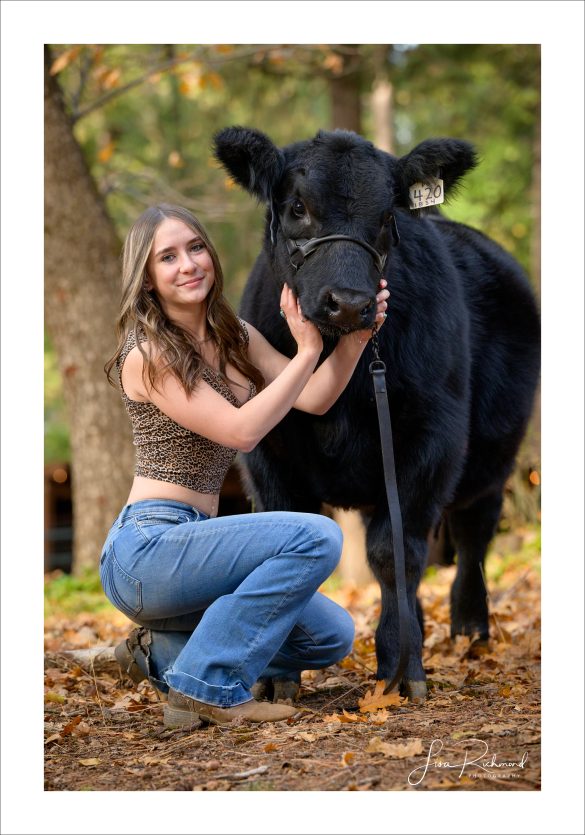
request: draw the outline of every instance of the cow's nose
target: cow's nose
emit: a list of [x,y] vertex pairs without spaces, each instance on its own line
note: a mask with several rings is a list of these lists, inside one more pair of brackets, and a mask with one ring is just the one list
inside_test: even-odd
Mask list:
[[324,310],[327,317],[331,322],[341,326],[354,327],[361,327],[369,325],[376,299],[365,294],[353,291],[330,291],[326,292],[324,300]]

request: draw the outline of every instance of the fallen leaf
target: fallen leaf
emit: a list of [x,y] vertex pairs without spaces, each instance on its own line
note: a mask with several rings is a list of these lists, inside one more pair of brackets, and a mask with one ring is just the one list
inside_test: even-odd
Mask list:
[[341,716],[341,722],[354,723],[367,721],[365,717],[362,717],[355,713],[349,713],[344,709]]
[[141,697],[137,694],[125,694],[122,698],[116,701],[112,706],[112,710],[126,709],[129,703],[140,703]]
[[452,654],[445,654],[435,653],[429,657],[425,663],[425,668],[429,667],[432,668],[439,668],[442,666],[452,666],[461,664],[462,660],[459,656]]
[[505,731],[510,730],[516,729],[517,726],[513,724],[484,724],[480,729],[479,733],[492,733],[497,734]]
[[389,712],[385,708],[377,711],[370,714],[367,719],[370,723],[380,725],[385,724],[385,722],[389,720],[390,716]]
[[72,718],[69,723],[65,725],[61,731],[61,736],[65,736],[71,734],[76,725],[82,722],[82,717],[83,716],[79,715]]
[[[155,756],[145,755],[140,761],[146,765],[164,765],[168,764],[170,757],[164,758],[160,758]],[[100,761],[98,760],[91,764],[96,764]]]
[[[275,743],[271,742],[266,744],[263,748],[264,752],[270,752],[278,750],[278,746]],[[307,734],[307,736],[312,736],[309,734]]]
[[366,749],[366,753],[380,753],[387,756],[400,759],[418,755],[423,752],[422,740],[419,738],[409,740],[405,744],[397,743],[385,743],[378,737],[371,738]]
[[47,702],[52,702],[61,704],[65,703],[66,699],[63,695],[50,691],[49,691],[44,694],[44,700]]
[[351,791],[367,791],[371,789],[373,784],[372,782],[365,782],[358,784],[354,783],[350,783],[344,790]]
[[100,764],[101,760],[98,758],[91,758],[87,759],[82,759],[78,761],[80,765],[87,766],[95,766],[99,764]]
[[373,692],[368,691],[363,698],[357,700],[361,712],[371,712],[376,711],[381,708],[392,706],[398,706],[407,700],[394,692],[384,695],[384,690],[387,684],[383,679],[377,682]]
[[345,752],[341,758],[341,764],[345,767],[351,766],[356,756],[356,752]]
[[329,676],[320,686],[320,688],[333,687],[339,685],[347,685],[347,680],[339,676]]
[[332,714],[324,716],[322,721],[326,722],[351,723],[363,722],[367,722],[367,717],[363,717],[358,714],[353,713],[349,713],[346,711],[344,709],[342,714]]
[[[297,739],[308,742],[314,742],[318,738],[316,734],[311,733],[307,732],[300,732],[294,735],[294,739]],[[269,746],[266,746],[264,750],[268,750]],[[277,747],[275,747],[269,750],[273,750]],[[268,744],[272,746],[272,743]]]
[[526,695],[527,689],[524,685],[516,684],[511,687],[511,695],[516,696],[521,696]]

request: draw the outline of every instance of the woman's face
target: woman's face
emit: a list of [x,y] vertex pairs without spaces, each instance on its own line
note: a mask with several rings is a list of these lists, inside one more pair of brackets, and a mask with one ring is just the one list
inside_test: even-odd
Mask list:
[[173,313],[204,303],[215,281],[215,273],[211,257],[198,233],[177,218],[165,218],[157,229],[146,266],[147,274],[147,289],[155,291],[164,310],[171,318]]

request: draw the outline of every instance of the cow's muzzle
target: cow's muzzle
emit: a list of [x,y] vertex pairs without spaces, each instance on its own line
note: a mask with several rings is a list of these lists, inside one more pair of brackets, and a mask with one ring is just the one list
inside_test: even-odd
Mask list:
[[332,325],[348,331],[370,327],[373,323],[375,315],[376,301],[375,296],[371,296],[359,291],[344,289],[331,289],[323,289],[320,295],[317,308],[319,322],[326,325]]

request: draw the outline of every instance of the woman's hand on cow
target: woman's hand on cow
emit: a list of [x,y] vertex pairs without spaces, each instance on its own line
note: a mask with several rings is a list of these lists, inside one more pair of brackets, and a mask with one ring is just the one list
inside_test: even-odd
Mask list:
[[[375,331],[378,332],[385,321],[387,316],[388,300],[390,296],[390,292],[387,288],[387,282],[385,278],[381,278],[379,284],[379,290],[376,296],[376,314],[374,323]],[[372,335],[373,328],[355,331],[342,337],[343,340],[349,340],[356,343],[362,347],[368,342]]]
[[387,279],[381,278],[379,284],[380,289],[376,297],[376,316],[375,320],[376,330],[378,331],[384,322],[387,316],[388,300],[390,296],[390,292],[387,288]]
[[317,327],[311,322],[304,318],[299,301],[290,287],[285,283],[281,294],[280,305],[280,313],[284,317],[292,335],[297,343],[299,351],[306,350],[316,352],[319,356],[323,349],[323,343],[321,335]]

